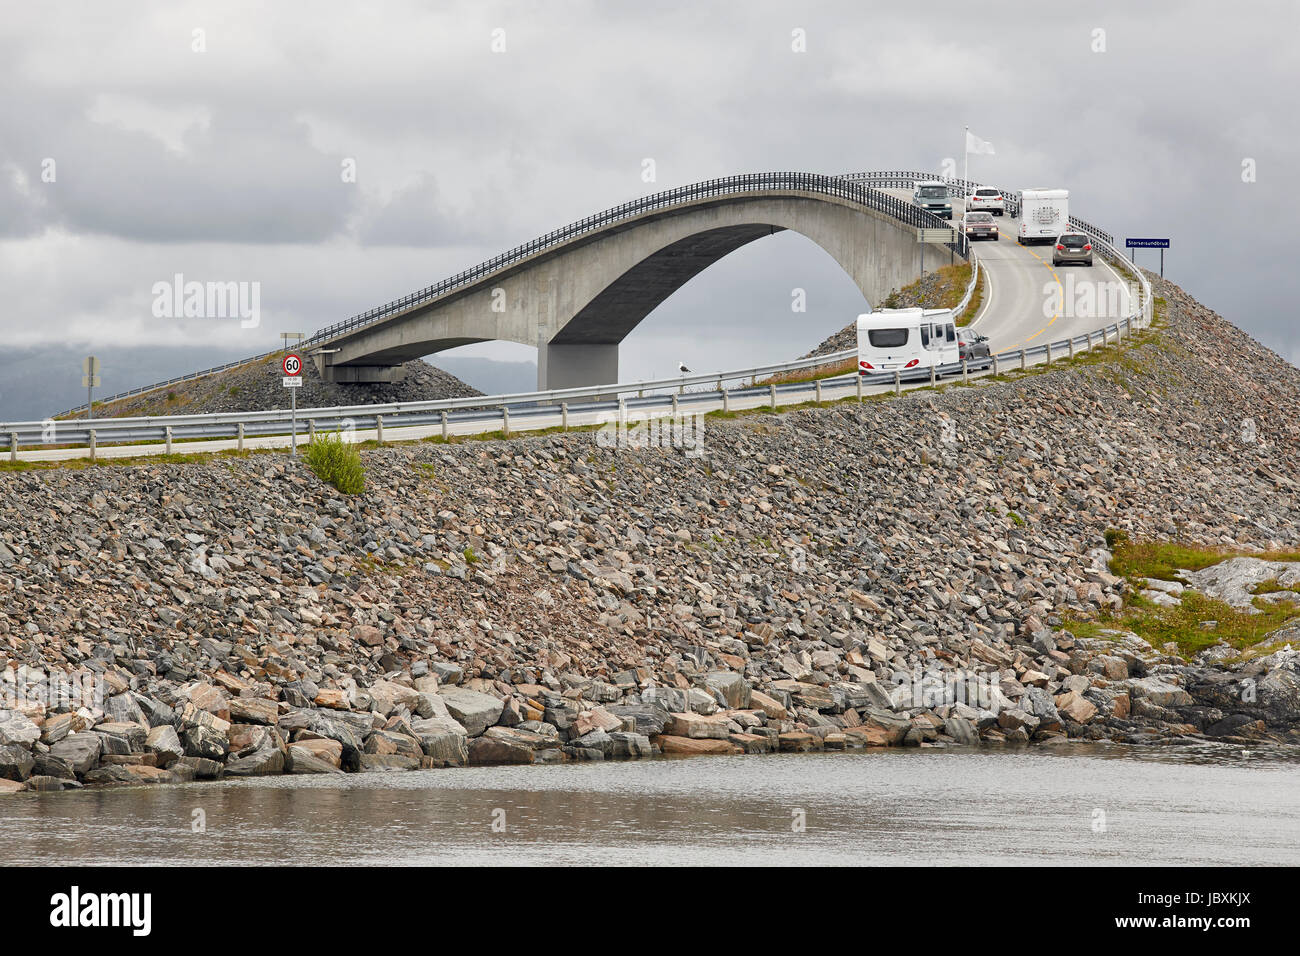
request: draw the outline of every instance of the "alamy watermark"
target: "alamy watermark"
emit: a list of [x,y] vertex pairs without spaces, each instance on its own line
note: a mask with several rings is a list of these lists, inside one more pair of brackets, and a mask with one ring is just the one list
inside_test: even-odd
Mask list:
[[622,414],[607,417],[597,433],[596,440],[599,447],[622,449],[671,448],[683,449],[687,458],[701,457],[704,453],[704,414],[696,412],[674,415]]
[[47,710],[75,709],[81,707],[103,710],[105,684],[102,676],[89,672],[71,674],[57,669],[48,671],[24,667],[16,671],[6,668],[0,672],[0,709],[22,709],[34,705],[41,705]]
[[153,295],[152,313],[155,318],[180,318],[239,319],[241,328],[257,328],[260,324],[260,282],[254,281],[186,281],[183,273],[176,273],[171,281],[160,281],[153,284],[151,291]]
[[1063,282],[1050,281],[1043,285],[1043,317],[1049,319],[1057,316],[1065,318],[1098,318],[1123,315],[1127,310],[1128,304],[1139,301],[1139,294],[1135,283],[1128,283],[1115,280],[1099,281],[1083,279],[1077,280],[1073,274],[1066,274]]

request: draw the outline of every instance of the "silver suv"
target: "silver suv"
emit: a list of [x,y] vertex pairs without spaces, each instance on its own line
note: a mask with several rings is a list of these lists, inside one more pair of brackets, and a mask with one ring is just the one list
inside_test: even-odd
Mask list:
[[1093,248],[1090,237],[1083,233],[1072,232],[1059,235],[1055,241],[1052,260],[1053,266],[1060,266],[1068,263],[1073,264],[1077,263],[1089,266],[1093,265]]

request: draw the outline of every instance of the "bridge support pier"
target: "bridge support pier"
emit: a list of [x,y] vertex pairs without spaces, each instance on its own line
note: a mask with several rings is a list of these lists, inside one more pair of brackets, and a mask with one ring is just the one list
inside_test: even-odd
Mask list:
[[325,355],[318,353],[311,355],[322,381],[334,383],[359,384],[395,383],[403,381],[407,375],[405,365],[385,366],[343,365],[337,366],[327,364]]
[[618,382],[618,343],[550,343],[538,348],[538,391],[545,391],[594,385],[610,384]]

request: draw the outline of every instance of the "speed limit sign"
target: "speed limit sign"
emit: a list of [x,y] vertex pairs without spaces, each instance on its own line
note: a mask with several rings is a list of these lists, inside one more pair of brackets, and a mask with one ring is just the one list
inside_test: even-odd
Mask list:
[[300,356],[294,353],[290,353],[284,357],[282,365],[283,369],[285,375],[292,377],[301,375],[302,365]]

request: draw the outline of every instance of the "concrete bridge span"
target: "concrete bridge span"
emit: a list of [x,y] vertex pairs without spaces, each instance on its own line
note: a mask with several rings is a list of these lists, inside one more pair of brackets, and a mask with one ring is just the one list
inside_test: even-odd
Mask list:
[[672,190],[596,216],[544,238],[465,274],[449,287],[434,287],[385,307],[386,314],[360,318],[314,334],[308,345],[323,376],[334,381],[390,381],[403,361],[470,343],[500,339],[538,347],[538,389],[543,390],[618,381],[618,344],[655,308],[690,279],[736,249],[777,231],[792,230],[818,244],[850,275],[869,303],[878,302],[888,291],[914,280],[921,270],[917,228],[950,226],[907,203],[859,184],[811,174],[757,174]]

